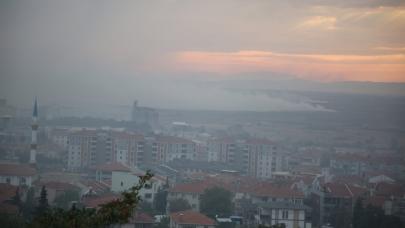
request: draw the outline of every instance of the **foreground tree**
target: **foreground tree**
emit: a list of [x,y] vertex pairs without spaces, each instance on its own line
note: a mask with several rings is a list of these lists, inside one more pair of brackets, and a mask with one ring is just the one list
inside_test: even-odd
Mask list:
[[169,228],[170,224],[170,219],[167,217],[163,217],[160,221],[156,226],[156,228]]
[[285,228],[286,227],[285,224],[277,224],[268,226],[264,225],[261,225],[261,224],[257,227],[260,228]]
[[22,205],[22,214],[23,218],[27,221],[31,221],[34,211],[35,207],[34,196],[35,193],[33,188],[31,186],[28,190],[25,202]]
[[156,215],[157,213],[157,211],[153,208],[153,204],[146,201],[142,201],[138,206],[138,210],[146,213],[147,214],[152,215]]
[[229,216],[231,215],[233,211],[232,198],[232,193],[229,191],[223,188],[217,187],[212,187],[214,188],[206,189],[204,192],[201,196],[200,201],[200,211],[208,216],[214,219],[217,215],[221,217],[224,216]]
[[161,214],[165,214],[166,212],[167,201],[167,197],[168,193],[167,188],[163,187],[162,189],[159,189],[155,197],[154,204],[156,211]]
[[80,195],[78,191],[74,190],[67,190],[65,193],[55,198],[55,203],[57,207],[64,209],[68,209],[69,205],[72,201],[77,201],[80,199]]
[[401,221],[399,217],[391,215],[385,215],[383,210],[381,208],[370,205],[363,207],[361,202],[357,202],[354,208],[353,217],[353,228],[377,228],[396,227],[401,228],[405,227],[405,224],[401,223]]
[[17,188],[14,196],[12,197],[11,202],[14,205],[18,208],[18,213],[19,215],[22,211],[22,202],[20,194],[19,188]]
[[40,197],[38,201],[38,205],[36,209],[36,213],[39,217],[40,216],[45,213],[46,213],[49,208],[49,206],[47,196],[47,192],[45,186],[43,186],[40,193]]
[[101,206],[99,210],[91,209],[77,209],[74,207],[67,211],[60,208],[55,208],[47,210],[46,212],[40,215],[36,216],[30,225],[30,227],[48,227],[69,228],[76,227],[74,228],[89,227],[104,227],[115,224],[120,224],[128,222],[128,220],[141,200],[139,192],[152,177],[152,173],[148,172],[145,175],[140,177],[138,184],[134,186],[127,191],[124,191],[121,198],[110,202]]
[[360,196],[356,201],[355,204],[353,211],[352,226],[355,228],[361,227],[362,220],[364,215],[363,200]]

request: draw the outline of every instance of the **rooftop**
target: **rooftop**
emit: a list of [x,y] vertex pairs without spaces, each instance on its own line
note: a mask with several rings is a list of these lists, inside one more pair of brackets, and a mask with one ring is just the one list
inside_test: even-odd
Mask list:
[[134,217],[133,216],[130,220],[130,223],[147,223],[151,224],[155,223],[154,219],[148,214],[141,212],[137,212]]
[[119,195],[113,194],[105,194],[107,195],[97,196],[93,196],[85,197],[83,200],[83,204],[86,206],[84,207],[93,208],[97,208],[112,201],[116,200],[120,198]]
[[178,224],[188,224],[207,225],[214,225],[216,224],[214,220],[198,212],[192,211],[188,210],[190,211],[183,211],[170,214],[171,221],[172,220]]
[[2,163],[4,164],[0,164],[0,175],[3,176],[32,176],[36,175],[37,172],[36,169],[31,166],[27,164],[6,164]]

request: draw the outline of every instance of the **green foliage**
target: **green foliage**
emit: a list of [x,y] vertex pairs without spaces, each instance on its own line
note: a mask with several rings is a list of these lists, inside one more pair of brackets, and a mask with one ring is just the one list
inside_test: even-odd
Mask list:
[[25,220],[30,221],[32,218],[34,211],[35,207],[34,196],[35,192],[33,188],[29,188],[27,194],[25,202],[22,205],[22,215]]
[[353,212],[352,224],[354,228],[359,227],[361,226],[362,220],[361,222],[364,213],[363,204],[363,199],[359,197],[356,201],[355,204]]
[[192,208],[191,207],[187,200],[183,199],[179,198],[181,199],[177,199],[170,201],[169,206],[169,210],[171,213],[175,212],[188,210]]
[[147,214],[152,215],[156,215],[157,213],[155,209],[154,209],[152,204],[148,202],[144,201],[140,202],[138,209],[141,211],[146,213]]
[[260,228],[286,228],[285,224],[277,224],[268,226],[264,225],[261,225],[261,224],[257,227]]
[[23,218],[21,216],[17,215],[0,213],[0,226],[3,227],[23,228],[27,226],[26,225]]
[[72,201],[77,201],[80,199],[80,195],[78,191],[74,190],[67,190],[67,191],[55,198],[55,206],[64,209],[68,209]]
[[77,209],[74,207],[67,211],[60,208],[55,208],[47,210],[46,212],[35,217],[29,226],[34,228],[45,227],[58,227],[63,228],[78,227],[76,228],[85,227],[105,227],[114,224],[119,224],[126,223],[131,215],[133,214],[134,210],[141,200],[139,192],[152,177],[152,173],[148,172],[145,175],[140,177],[138,184],[129,189],[129,190],[122,193],[122,198],[110,202],[101,206],[99,210],[91,209]]
[[19,214],[21,213],[22,209],[22,203],[23,205],[21,198],[19,190],[19,188],[17,188],[16,191],[15,195],[12,198],[11,203],[16,206],[17,206]]
[[167,217],[165,217],[161,219],[160,224],[159,222],[155,228],[169,228],[170,224],[170,219]]
[[200,211],[210,217],[213,218],[217,215],[221,217],[225,217],[231,215],[233,211],[232,197],[232,193],[229,191],[225,189],[218,187],[213,187],[215,188],[206,189],[202,195],[201,194],[200,203]]
[[354,208],[353,217],[353,228],[377,228],[396,227],[400,228],[401,227],[405,227],[405,225],[401,223],[399,217],[390,215],[385,215],[383,210],[381,208],[370,205],[364,208],[360,199],[356,203]]
[[159,190],[155,196],[154,203],[155,208],[157,212],[161,214],[165,214],[166,210],[167,203],[167,199],[168,191],[165,189],[159,189]]
[[43,186],[40,193],[40,197],[38,201],[38,205],[35,212],[36,212],[36,214],[40,216],[48,211],[49,207],[47,196],[47,192],[45,186]]

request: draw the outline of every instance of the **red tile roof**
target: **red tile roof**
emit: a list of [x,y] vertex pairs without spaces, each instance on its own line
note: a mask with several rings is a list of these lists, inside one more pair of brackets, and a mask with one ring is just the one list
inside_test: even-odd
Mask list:
[[134,217],[133,216],[130,220],[130,223],[147,223],[151,224],[155,223],[154,219],[149,215],[145,213],[141,212],[137,212]]
[[263,197],[282,198],[302,198],[304,197],[303,193],[293,188],[292,189],[290,185],[280,185],[273,183],[262,183],[261,185],[256,187],[253,194],[257,196]]
[[363,206],[371,205],[374,206],[382,208],[384,206],[385,198],[386,197],[380,196],[374,196],[366,198],[363,202]]
[[325,185],[324,183],[325,190],[331,195],[335,197],[345,198],[349,198],[361,196],[367,192],[367,189],[365,188],[360,187],[348,184],[340,183],[326,183]]
[[195,182],[191,183],[186,183],[176,184],[173,188],[169,189],[169,192],[188,193],[193,193],[202,194],[205,190],[206,189],[216,186],[216,184],[204,180],[204,181]]
[[184,211],[173,213],[170,214],[170,216],[171,220],[178,224],[203,225],[214,225],[216,224],[214,220],[200,213],[193,211],[189,211]]
[[120,197],[119,195],[111,194],[105,194],[107,195],[97,196],[93,196],[85,197],[82,202],[85,206],[85,207],[92,208],[97,208],[112,201],[119,199]]
[[15,196],[17,189],[17,187],[8,184],[0,183],[0,213],[16,214],[18,211],[18,207],[15,205],[11,204],[10,200]]
[[392,196],[399,197],[404,197],[405,195],[405,187],[400,185],[401,184],[389,183],[382,182],[376,185],[376,195],[382,196],[386,196],[388,197]]
[[79,182],[89,188],[90,188],[98,194],[101,193],[109,191],[111,187],[111,183],[107,183],[104,181],[98,182],[100,181],[92,180],[86,180],[88,181],[83,180]]
[[60,191],[72,190],[76,190],[80,188],[76,186],[75,185],[63,182],[54,181],[50,181],[48,182],[40,182],[36,185],[40,186],[44,186],[48,189],[52,189]]
[[360,176],[356,175],[345,175],[343,176],[337,176],[332,180],[335,182],[347,184],[356,184],[360,185],[365,183],[365,179]]
[[36,169],[29,165],[25,164],[0,164],[0,176],[33,176],[37,174]]
[[17,188],[18,187],[9,184],[1,183],[0,184],[0,203],[6,201],[4,200],[9,200],[16,194]]

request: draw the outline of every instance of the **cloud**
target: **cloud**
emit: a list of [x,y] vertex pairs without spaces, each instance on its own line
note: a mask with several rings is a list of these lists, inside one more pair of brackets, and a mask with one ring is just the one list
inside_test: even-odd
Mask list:
[[180,70],[205,72],[214,72],[226,74],[230,74],[244,72],[277,72],[291,75],[295,75],[300,78],[324,81],[353,81],[394,82],[405,82],[405,55],[401,54],[381,55],[333,55],[311,54],[295,54],[255,51],[223,52],[208,52],[186,51],[177,53],[173,57],[173,65],[175,70]]
[[326,16],[315,16],[307,19],[300,23],[299,22],[298,28],[301,29],[316,29],[333,30],[337,29],[336,26],[336,17]]
[[396,53],[401,52],[399,53],[404,52],[405,52],[405,47],[386,47],[382,46],[380,47],[376,47],[373,49],[386,52],[392,52]]

